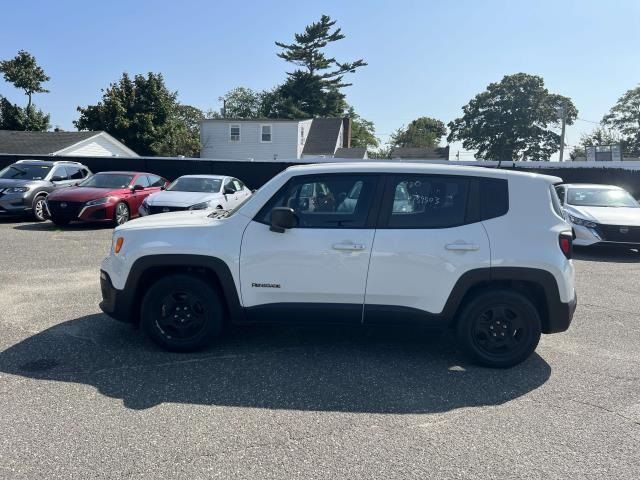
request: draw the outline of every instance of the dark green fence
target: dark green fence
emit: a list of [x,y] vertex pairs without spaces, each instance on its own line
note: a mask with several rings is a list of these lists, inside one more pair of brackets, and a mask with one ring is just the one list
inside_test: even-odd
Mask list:
[[[0,169],[20,159],[66,160],[77,161],[86,165],[94,172],[123,170],[155,173],[171,180],[186,174],[219,174],[233,176],[240,179],[252,189],[258,188],[274,176],[288,167],[297,164],[289,162],[257,162],[147,157],[74,157],[0,154]],[[635,198],[640,198],[640,170],[618,168],[578,166],[546,167],[542,163],[539,167],[527,168],[526,164],[522,163],[502,168],[509,170],[525,171],[561,177],[566,183],[589,183],[618,185],[628,190]]]

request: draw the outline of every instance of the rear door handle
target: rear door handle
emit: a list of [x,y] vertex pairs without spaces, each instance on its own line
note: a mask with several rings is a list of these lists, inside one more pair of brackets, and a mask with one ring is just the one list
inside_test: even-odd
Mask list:
[[349,251],[361,251],[365,249],[365,245],[361,244],[349,243],[337,243],[332,245],[332,248],[336,250]]
[[480,249],[481,248],[477,245],[468,243],[450,243],[452,244],[448,244],[444,247],[448,250],[455,251],[476,251]]

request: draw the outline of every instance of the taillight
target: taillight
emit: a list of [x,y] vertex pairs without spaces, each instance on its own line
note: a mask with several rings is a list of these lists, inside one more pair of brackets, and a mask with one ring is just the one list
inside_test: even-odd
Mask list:
[[559,236],[559,245],[561,250],[567,259],[571,259],[573,250],[573,232],[562,232]]

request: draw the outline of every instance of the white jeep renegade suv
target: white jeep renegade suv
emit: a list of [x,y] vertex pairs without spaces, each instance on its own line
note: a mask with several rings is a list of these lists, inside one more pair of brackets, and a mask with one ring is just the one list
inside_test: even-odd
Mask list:
[[176,212],[134,220],[115,229],[111,253],[101,265],[102,310],[116,319],[139,323],[155,342],[170,350],[189,351],[207,346],[222,330],[225,323],[302,322],[402,325],[407,322],[455,329],[461,349],[475,361],[485,366],[508,367],[523,361],[535,350],[541,334],[567,330],[576,307],[571,227],[564,221],[554,186],[561,178],[472,167],[370,162],[297,166],[280,173],[235,210]]

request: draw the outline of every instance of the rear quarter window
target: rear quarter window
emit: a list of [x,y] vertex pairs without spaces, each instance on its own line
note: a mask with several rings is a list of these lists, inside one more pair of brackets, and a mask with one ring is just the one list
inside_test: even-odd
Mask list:
[[482,178],[480,181],[480,214],[481,220],[486,220],[499,217],[505,215],[509,209],[509,197],[508,182],[506,179],[488,178]]

